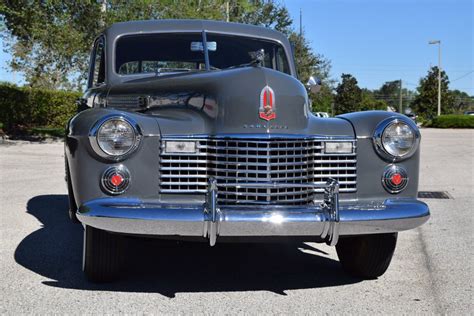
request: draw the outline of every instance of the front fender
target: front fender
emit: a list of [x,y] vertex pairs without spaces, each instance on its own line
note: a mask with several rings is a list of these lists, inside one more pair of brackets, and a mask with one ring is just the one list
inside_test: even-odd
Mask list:
[[[65,154],[69,166],[71,183],[77,205],[81,205],[86,201],[93,199],[110,196],[103,192],[100,185],[100,178],[105,169],[111,166],[125,165],[132,175],[131,184],[124,196],[156,197],[158,191],[159,151],[161,134],[157,121],[150,116],[111,109],[100,109],[94,108],[79,113],[69,122],[65,145]],[[89,132],[98,120],[108,115],[119,115],[128,117],[138,123],[143,134],[138,149],[132,154],[121,161],[110,161],[98,156],[92,148],[89,139]]]
[[376,197],[383,197],[388,198],[396,196],[397,197],[416,198],[418,190],[420,155],[420,148],[408,159],[395,163],[403,167],[407,170],[409,178],[408,184],[405,190],[395,195],[387,192],[383,187],[381,181],[383,172],[386,166],[390,165],[391,163],[381,158],[376,151],[373,141],[374,132],[378,124],[384,120],[391,117],[395,118],[410,119],[405,116],[398,113],[383,111],[364,111],[344,114],[336,117],[346,120],[351,123],[357,138],[357,154],[358,158],[357,167],[358,186],[357,191],[357,197],[360,199],[370,199]]

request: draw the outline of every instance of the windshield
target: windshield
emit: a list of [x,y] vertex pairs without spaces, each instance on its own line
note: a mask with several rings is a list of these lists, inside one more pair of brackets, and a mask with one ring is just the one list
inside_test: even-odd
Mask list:
[[[117,73],[123,75],[150,73],[180,72],[206,70],[206,65],[202,33],[177,33],[167,34],[148,34],[130,35],[122,37],[117,41],[116,50],[115,68]],[[283,48],[279,43],[267,40],[238,36],[207,33],[207,43],[210,69],[212,70],[243,66],[254,62],[256,53],[263,49],[264,55],[262,66],[290,74],[288,60]]]

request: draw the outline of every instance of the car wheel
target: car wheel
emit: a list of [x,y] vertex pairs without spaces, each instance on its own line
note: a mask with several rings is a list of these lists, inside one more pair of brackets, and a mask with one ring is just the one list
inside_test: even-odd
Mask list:
[[89,226],[85,226],[84,235],[83,269],[88,280],[99,283],[113,281],[117,278],[121,268],[123,255],[123,237],[119,235],[115,235],[105,231]]
[[69,217],[73,223],[79,223],[79,221],[76,215],[77,207],[75,200],[73,191],[71,181],[68,163],[66,159],[65,165],[66,179],[68,194],[69,209],[68,210]]
[[389,266],[396,246],[397,238],[397,233],[391,233],[389,234],[383,234],[365,235],[341,238],[336,246],[337,253],[342,266],[345,271],[354,276],[361,277],[365,279],[372,279],[383,275]]

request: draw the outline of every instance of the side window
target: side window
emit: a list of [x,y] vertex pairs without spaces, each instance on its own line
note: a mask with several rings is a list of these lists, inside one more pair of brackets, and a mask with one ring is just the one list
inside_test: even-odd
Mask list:
[[118,73],[122,75],[135,74],[139,73],[139,62],[137,61],[129,61],[131,62],[127,62],[121,65],[118,71]]
[[278,70],[287,74],[291,74],[287,57],[283,48],[282,47],[278,47],[276,54],[277,66]]
[[89,83],[89,87],[97,86],[105,82],[105,50],[104,37],[100,37],[96,42],[93,53],[92,60],[91,77]]

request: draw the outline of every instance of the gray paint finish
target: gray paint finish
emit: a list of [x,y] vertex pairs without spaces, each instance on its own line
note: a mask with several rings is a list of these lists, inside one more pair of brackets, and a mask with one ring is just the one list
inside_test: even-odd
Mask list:
[[107,59],[111,62],[107,68],[107,75],[111,84],[128,80],[127,78],[116,74],[113,67],[115,58],[114,54],[116,41],[119,37],[132,34],[155,33],[159,33],[163,32],[168,33],[199,33],[203,31],[211,33],[215,33],[266,39],[275,41],[282,44],[290,62],[290,67],[292,75],[296,77],[296,69],[294,65],[291,47],[287,38],[281,33],[268,28],[259,27],[251,25],[236,23],[230,23],[218,21],[202,20],[149,20],[147,21],[133,21],[113,24],[104,32],[106,39],[106,49]]
[[[410,178],[407,189],[400,194],[394,195],[387,193],[381,185],[382,172],[389,163],[380,158],[374,150],[371,137],[377,125],[387,117],[404,117],[399,114],[380,111],[372,111],[345,114],[335,118],[318,118],[311,114],[308,107],[308,97],[305,87],[294,77],[271,69],[258,67],[244,67],[230,70],[178,74],[129,80],[123,83],[115,78],[99,89],[98,96],[107,100],[108,108],[95,107],[82,112],[72,119],[69,125],[66,146],[66,158],[69,163],[76,201],[79,206],[89,200],[107,196],[99,187],[100,174],[109,166],[123,164],[129,169],[132,175],[131,188],[121,196],[166,201],[177,198],[158,194],[159,151],[160,139],[172,135],[191,136],[208,136],[236,135],[266,138],[273,135],[306,137],[311,136],[357,138],[357,193],[341,193],[341,199],[367,201],[398,197],[416,197],[418,186],[419,152],[398,164],[407,170]],[[272,30],[245,25],[208,21],[173,21],[142,21],[116,24],[106,31],[107,51],[106,66],[107,76],[111,76],[113,48],[114,39],[124,34],[153,32],[203,30],[268,38],[281,42],[287,51],[291,51],[289,43],[283,35]],[[98,120],[109,115],[126,116],[139,124],[144,136],[138,150],[122,162],[111,162],[97,156],[91,148],[88,137],[90,130]],[[267,122],[259,118],[259,99],[262,89],[268,85],[275,92],[276,119]],[[123,96],[148,99],[148,108],[122,107],[111,103],[111,99],[119,100]],[[183,202],[202,200],[202,196],[184,195],[179,199]],[[87,91],[86,96],[90,98],[91,92]],[[294,65],[290,57],[291,69]]]
[[337,116],[350,122],[353,126],[356,134],[358,138],[371,138],[374,134],[376,126],[385,119],[391,117],[396,118],[400,118],[404,120],[408,120],[406,116],[398,113],[393,112],[381,111],[364,111],[362,112],[356,112],[344,114]]
[[[156,118],[163,134],[200,134],[239,133],[249,134],[260,133],[274,133],[335,136],[353,136],[352,126],[348,122],[338,119],[323,120],[312,115],[309,110],[307,93],[303,85],[293,77],[271,69],[256,67],[243,68],[212,72],[186,74],[149,78],[137,79],[111,88],[107,96],[122,95],[130,95],[151,97],[159,106],[148,112]],[[276,119],[267,122],[259,118],[259,100],[262,89],[267,85],[271,87],[275,94]],[[182,93],[200,97],[199,101],[183,103],[171,106],[167,105],[166,101],[175,98]],[[164,102],[157,101],[163,98]]]

